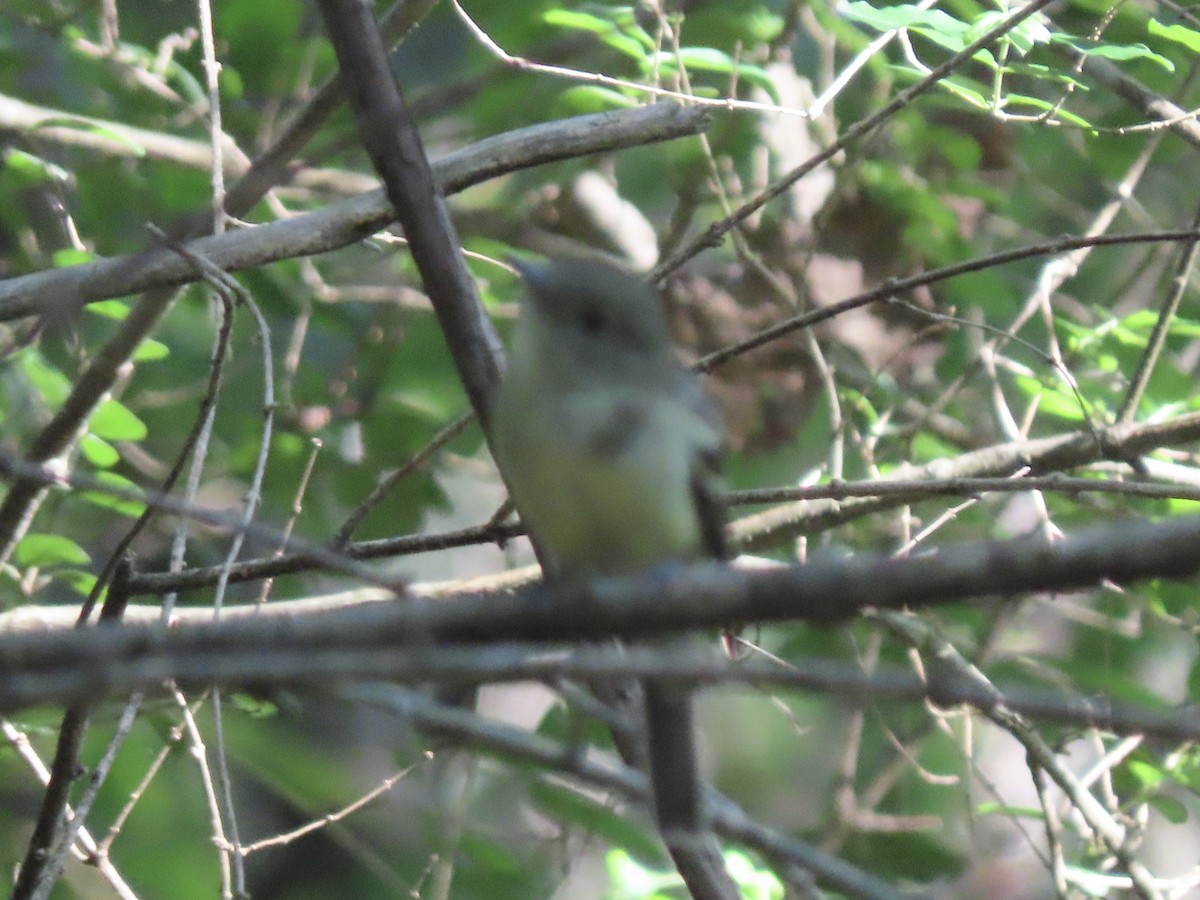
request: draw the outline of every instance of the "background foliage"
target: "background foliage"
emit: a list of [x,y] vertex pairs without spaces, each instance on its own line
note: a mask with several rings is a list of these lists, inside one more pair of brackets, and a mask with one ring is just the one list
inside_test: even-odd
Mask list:
[[[395,69],[433,158],[508,129],[647,101],[630,83],[739,104],[717,105],[707,135],[515,171],[454,197],[454,215],[487,309],[506,333],[519,289],[499,258],[598,245],[648,269],[888,103],[1012,12],[963,0],[921,6],[823,2],[484,3],[434,6],[395,54]],[[1119,5],[1073,0],[1030,18],[748,218],[733,234],[667,277],[664,293],[679,342],[693,357],[717,350],[788,317],[908,275],[1061,236],[1188,229],[1197,214],[1195,85],[1200,19],[1173,3]],[[1197,410],[1198,317],[1186,242],[1155,241],[1025,258],[917,287],[738,357],[712,375],[730,427],[729,483],[736,488],[832,484],[941,472],[903,468],[941,461],[952,476],[1029,474],[970,467],[970,451],[1127,422],[1171,425]],[[959,897],[1185,896],[1196,880],[1196,761],[1193,749],[1124,733],[1033,724],[1124,837],[1118,849],[1097,837],[1097,824],[1026,762],[1027,744],[969,709],[741,688],[705,692],[702,746],[714,783],[766,826],[806,839],[891,884]],[[211,758],[226,757],[240,837],[247,844],[317,821],[400,774],[364,808],[247,856],[248,889],[257,896],[589,896],[677,891],[647,817],[523,760],[468,760],[392,718],[348,701],[271,691],[225,698],[219,737],[203,694],[191,695]],[[9,0],[0,11],[0,275],[11,277],[139,251],[155,243],[146,223],[167,227],[212,207],[207,148],[211,118],[194,5],[160,0],[87,4]],[[401,467],[469,406],[405,248],[386,232],[333,253],[288,259],[238,273],[268,325],[278,404],[255,520],[325,543],[387,472]],[[1165,581],[1003,602],[986,599],[911,615],[997,683],[1109,696],[1162,710],[1190,702],[1196,675],[1194,586]],[[1102,454],[1070,473],[1108,482],[1165,484],[1161,497],[1056,490],[915,495],[821,525],[819,500],[781,533],[747,544],[776,559],[834,558],[870,549],[905,555],[963,539],[1069,534],[1091,524],[1194,512],[1198,463],[1182,427],[1136,458]],[[160,486],[205,398],[220,317],[208,287],[185,288],[60,455],[61,469],[136,491]],[[222,879],[208,803],[175,703],[158,694],[147,701],[98,796],[87,827],[102,837],[163,747],[166,761],[112,840],[110,859],[137,896],[212,897]],[[286,0],[213,4],[222,124],[230,143],[229,174],[266,149],[337,67],[315,6]],[[63,302],[0,323],[0,453],[24,458],[136,300],[128,296],[76,308]],[[0,574],[2,608],[77,606],[142,506],[88,485],[47,493],[14,541]],[[362,540],[485,524],[505,498],[477,425],[470,425],[394,486],[352,535]],[[191,503],[232,512],[244,502],[264,437],[263,340],[244,304],[235,313],[211,437]],[[344,107],[311,139],[285,182],[245,218],[256,223],[318,209],[367,187],[370,168]],[[873,616],[834,630],[799,624],[747,630],[743,640],[788,666],[819,658],[863,668],[922,664],[914,634]],[[15,714],[0,752],[0,859],[10,868],[23,858],[42,792],[21,742],[50,759],[62,709]],[[523,546],[488,544],[381,561],[383,569],[441,581],[491,573],[529,557]],[[485,689],[481,712],[572,742],[580,726],[544,685]],[[231,586],[225,604],[318,597],[359,585],[320,570]],[[140,571],[165,571],[175,523],[161,516],[134,543]],[[230,544],[222,530],[195,523],[187,543],[187,567],[220,564]],[[111,879],[74,862],[53,896],[112,896]],[[116,727],[117,706],[96,708],[80,759],[94,766]],[[778,893],[766,859],[749,853],[743,883]],[[1158,327],[1166,339],[1138,398],[1130,390]],[[161,150],[121,125],[186,140],[186,149]],[[562,71],[505,63],[480,35],[511,53]],[[183,605],[212,606],[210,589],[181,594]],[[1154,874],[1130,883],[1130,858]]]

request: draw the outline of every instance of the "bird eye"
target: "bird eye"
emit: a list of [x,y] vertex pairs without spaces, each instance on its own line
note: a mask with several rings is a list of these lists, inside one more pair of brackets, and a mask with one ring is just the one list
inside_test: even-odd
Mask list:
[[584,309],[580,317],[580,322],[581,326],[585,332],[591,334],[601,331],[605,325],[605,320],[603,314],[594,308]]

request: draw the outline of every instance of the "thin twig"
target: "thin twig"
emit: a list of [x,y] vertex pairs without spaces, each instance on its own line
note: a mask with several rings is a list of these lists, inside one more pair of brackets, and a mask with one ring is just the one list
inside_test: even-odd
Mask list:
[[[1165,298],[1118,414],[1117,422],[1127,423],[1133,420],[1165,344],[1171,326],[1188,285],[1200,246],[1198,238],[1194,237],[1184,243],[1171,285],[1171,289]],[[1198,206],[1192,221],[1192,231],[1200,230],[1200,206]]]
[[[77,836],[77,846],[71,850],[77,859],[95,864],[120,900],[138,900],[137,895],[124,880],[108,856],[106,841],[96,842],[86,827],[81,827]],[[33,749],[27,737],[8,720],[0,717],[0,732],[21,758],[25,760],[43,786],[50,782],[51,772]],[[74,817],[74,810],[68,805],[66,812],[68,820]]]
[[[80,773],[80,754],[91,711],[97,699],[93,698],[81,698],[67,708],[60,726],[54,759],[37,819],[12,892],[12,900],[45,900],[58,880],[79,830],[85,823],[87,810],[76,809],[73,818],[67,815],[70,786]],[[110,625],[119,621],[129,599],[128,578],[133,566],[127,561],[117,569],[100,615],[100,622]]]
[[1059,254],[1076,248],[1143,243],[1194,241],[1200,238],[1200,229],[1149,233],[1141,235],[1090,235],[1082,237],[1063,237],[948,265],[913,276],[890,279],[871,289],[838,302],[784,320],[748,338],[709,354],[698,361],[695,368],[707,373],[731,359],[802,328],[808,328],[854,309],[886,300],[919,287],[962,275],[1029,258]]
[[377,485],[363,501],[351,512],[330,541],[331,547],[346,547],[350,537],[374,507],[378,505],[398,483],[425,465],[444,445],[464,431],[476,418],[473,412],[463,414],[441,429],[416,453],[397,469],[381,477]]

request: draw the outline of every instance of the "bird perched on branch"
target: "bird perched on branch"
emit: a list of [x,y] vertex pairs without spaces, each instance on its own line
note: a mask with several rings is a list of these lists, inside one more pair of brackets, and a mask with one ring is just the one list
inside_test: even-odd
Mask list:
[[[493,412],[493,446],[515,503],[553,580],[640,573],[672,562],[725,556],[721,519],[712,486],[722,438],[721,418],[696,377],[675,355],[658,298],[642,278],[609,262],[568,258],[540,266],[517,264],[529,290],[513,334],[508,366]],[[642,685],[646,746],[622,755],[649,770],[660,830],[694,896],[737,897],[706,827],[704,800],[697,772],[689,688],[653,678]]]

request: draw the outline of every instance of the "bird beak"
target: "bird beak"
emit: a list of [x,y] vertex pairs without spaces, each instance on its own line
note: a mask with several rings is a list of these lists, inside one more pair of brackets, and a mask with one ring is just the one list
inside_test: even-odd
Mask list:
[[545,287],[547,272],[546,266],[510,257],[505,260],[516,272],[532,291],[536,292]]

